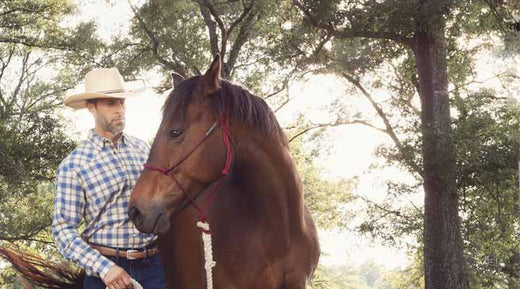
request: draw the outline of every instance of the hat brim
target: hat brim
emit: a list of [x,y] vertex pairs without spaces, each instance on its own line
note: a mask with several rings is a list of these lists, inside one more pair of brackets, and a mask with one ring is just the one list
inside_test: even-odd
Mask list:
[[86,108],[86,101],[90,99],[111,98],[117,98],[121,99],[138,96],[148,89],[146,88],[139,88],[141,89],[130,90],[122,92],[106,94],[100,93],[89,92],[72,95],[66,97],[64,101],[64,105],[69,107],[75,110]]

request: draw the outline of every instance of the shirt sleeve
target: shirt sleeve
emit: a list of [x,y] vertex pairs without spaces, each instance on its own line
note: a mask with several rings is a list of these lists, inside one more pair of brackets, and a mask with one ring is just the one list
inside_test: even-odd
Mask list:
[[114,264],[111,260],[103,256],[97,251],[91,248],[80,236],[78,232],[78,226],[82,218],[85,207],[85,200],[80,176],[71,165],[61,165],[58,169],[56,183],[56,190],[53,213],[52,224],[52,230],[54,239],[60,253],[66,258],[72,261],[86,270],[98,274],[102,279]]

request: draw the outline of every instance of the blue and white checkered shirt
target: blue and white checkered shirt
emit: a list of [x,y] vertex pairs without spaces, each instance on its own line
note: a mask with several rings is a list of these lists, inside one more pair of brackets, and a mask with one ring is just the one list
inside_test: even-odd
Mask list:
[[[143,141],[125,134],[119,139],[117,147],[110,141],[103,138],[91,130],[87,139],[82,142],[60,165],[57,172],[56,189],[53,216],[53,235],[59,251],[68,259],[83,267],[89,275],[98,275],[103,278],[114,263],[86,244],[91,243],[114,248],[142,248],[152,243],[156,239],[153,235],[140,233],[128,218],[127,208],[130,195],[149,153],[149,145]],[[80,236],[77,229],[83,219],[85,227]]]

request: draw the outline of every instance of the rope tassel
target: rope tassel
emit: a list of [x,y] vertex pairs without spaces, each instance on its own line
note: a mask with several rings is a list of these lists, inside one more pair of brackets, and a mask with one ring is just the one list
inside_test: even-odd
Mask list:
[[197,222],[197,227],[201,228],[203,245],[204,249],[204,268],[206,272],[207,289],[213,289],[212,268],[217,264],[213,259],[211,233],[209,228],[209,224],[205,221]]

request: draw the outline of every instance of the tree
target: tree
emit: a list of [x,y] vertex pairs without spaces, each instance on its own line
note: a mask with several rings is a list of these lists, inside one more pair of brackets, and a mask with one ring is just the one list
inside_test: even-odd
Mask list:
[[[460,233],[460,220],[458,216],[458,198],[456,188],[455,151],[451,131],[449,108],[447,62],[446,63],[447,43],[444,35],[446,27],[445,18],[454,4],[449,1],[423,1],[411,2],[397,1],[367,2],[362,9],[353,5],[345,9],[338,8],[338,2],[325,1],[305,2],[294,1],[313,25],[325,29],[338,38],[349,38],[362,37],[394,41],[398,45],[410,48],[415,55],[417,71],[417,88],[421,101],[422,153],[425,200],[424,225],[424,240],[426,288],[470,288],[464,265],[462,249],[462,239]],[[398,5],[400,9],[383,10],[390,5]],[[325,5],[337,13],[327,15]],[[383,21],[385,17],[391,21]]]
[[[459,193],[457,185],[456,149],[452,129],[448,84],[463,84],[472,71],[465,64],[471,64],[471,53],[457,45],[458,39],[497,30],[501,23],[494,17],[484,25],[481,21],[493,15],[487,3],[475,1],[324,1],[293,1],[303,14],[305,21],[300,27],[311,26],[332,36],[330,54],[318,63],[324,70],[340,75],[352,83],[371,103],[384,125],[383,129],[363,120],[348,120],[344,123],[358,122],[377,128],[390,136],[395,144],[403,166],[419,176],[424,182],[425,199],[423,240],[426,288],[470,288],[463,257],[463,247],[459,215]],[[392,91],[404,93],[390,98],[403,109],[397,114],[411,117],[415,112],[420,114],[420,155],[415,155],[414,144],[403,141],[399,132],[403,131],[392,119],[392,115],[381,107],[363,85],[364,76],[377,77],[373,71],[386,66],[396,71],[398,82],[388,86],[393,86]],[[421,108],[417,109],[413,104],[414,94],[419,96]],[[310,40],[301,36],[300,44]],[[377,86],[384,81],[375,81]]]
[[[170,72],[174,71],[185,77],[196,76],[217,53],[221,55],[223,66],[222,73],[224,78],[239,82],[255,93],[265,97],[276,110],[288,101],[286,90],[290,82],[310,69],[301,57],[286,49],[281,49],[282,41],[281,34],[288,28],[283,25],[299,17],[290,2],[273,0],[227,1],[185,0],[172,2],[162,1],[148,1],[139,7],[133,7],[134,14],[129,35],[117,39],[110,47],[111,52],[104,62],[119,67],[124,75],[136,75],[140,72],[155,71],[163,76],[162,84],[157,87],[158,92],[170,89]],[[316,55],[321,49],[321,45],[316,45]]]
[[498,287],[517,288],[520,284],[518,253],[519,252],[517,227],[518,223],[518,164],[520,145],[519,131],[520,109],[511,105],[508,101],[497,97],[493,91],[481,91],[464,100],[456,99],[454,103],[460,113],[454,121],[454,135],[458,156],[457,165],[459,173],[457,180],[463,215],[463,233],[465,237],[465,254],[472,272],[475,288]]
[[[495,96],[499,93],[489,90],[484,90],[465,97],[455,97],[450,106],[456,115],[453,119],[453,134],[457,155],[457,189],[460,196],[460,212],[462,220],[461,226],[464,243],[464,254],[468,267],[471,288],[488,288],[493,287],[518,288],[517,268],[518,236],[515,228],[518,224],[517,212],[518,196],[517,181],[519,148],[518,130],[520,110],[506,99]],[[403,207],[403,196],[418,189],[415,184],[389,183],[389,198],[382,204],[371,204],[368,218],[362,226],[363,230],[390,243],[394,243],[408,236],[414,237],[419,241],[418,248],[422,245],[421,232],[421,218],[422,210],[414,207]],[[380,150],[381,154],[393,162],[406,163],[396,149],[385,148]],[[420,135],[411,131],[408,137],[415,139],[412,143],[420,143]],[[411,252],[416,258],[422,260],[422,254]],[[416,154],[420,152],[420,146],[413,147]]]

